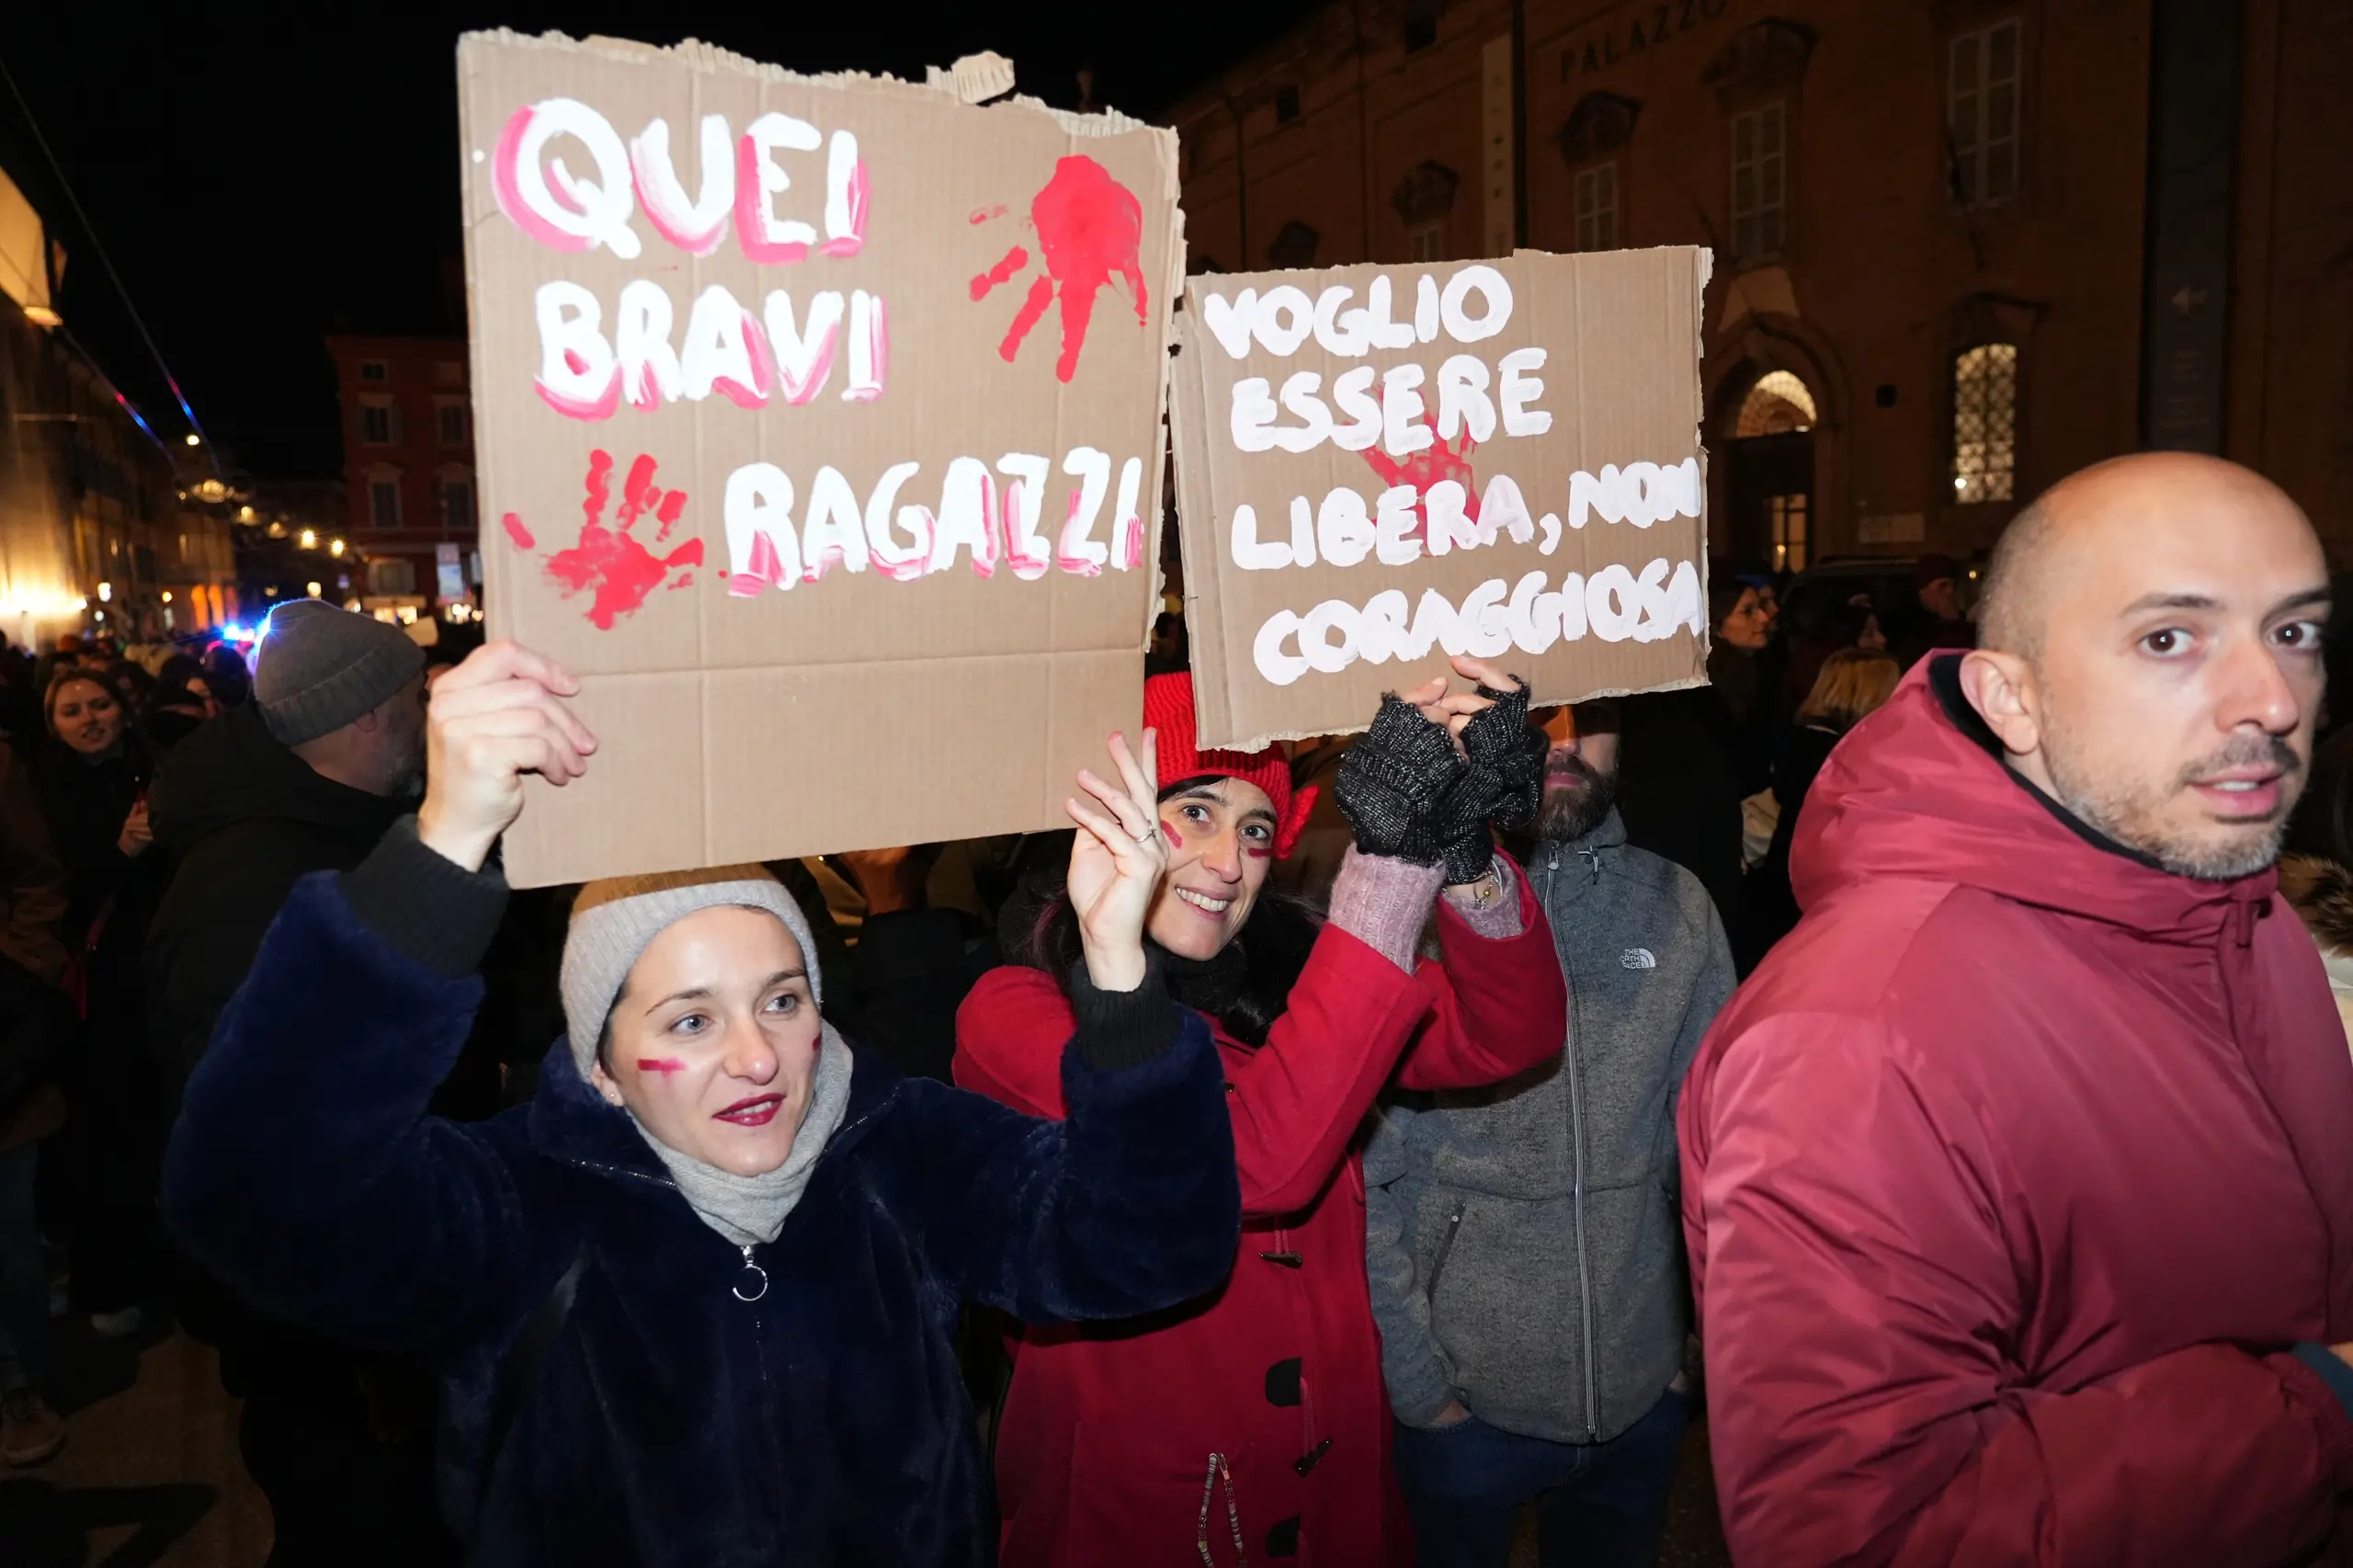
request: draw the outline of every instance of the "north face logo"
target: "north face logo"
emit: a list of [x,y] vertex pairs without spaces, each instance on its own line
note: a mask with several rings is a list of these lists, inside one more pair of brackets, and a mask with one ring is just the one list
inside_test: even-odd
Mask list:
[[1621,954],[1621,966],[1629,970],[1649,970],[1656,968],[1656,961],[1653,953],[1647,949],[1635,948],[1623,950]]

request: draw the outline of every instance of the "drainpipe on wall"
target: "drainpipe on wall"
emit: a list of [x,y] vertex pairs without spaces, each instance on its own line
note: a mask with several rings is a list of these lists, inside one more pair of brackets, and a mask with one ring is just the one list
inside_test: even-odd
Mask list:
[[1365,28],[1365,0],[1359,0],[1351,7],[1356,40],[1359,135],[1359,181],[1361,254],[1357,259],[1366,261],[1373,259],[1377,248],[1373,233],[1373,181],[1369,92],[1366,72],[1367,41]]
[[1511,51],[1512,136],[1514,223],[1515,244],[1522,247],[1529,244],[1529,222],[1527,164],[1527,27],[1526,0],[1511,0]]
[[1243,112],[1229,88],[1222,85],[1222,95],[1232,120],[1235,135],[1234,159],[1236,171],[1237,228],[1238,243],[1241,252],[1236,269],[1244,271],[1254,270],[1254,263],[1248,243],[1246,162],[1245,149]]
[[2219,453],[2222,447],[2234,184],[2237,147],[2237,84],[2241,11],[2240,0],[2154,0],[2152,17],[2141,414],[2142,443],[2148,449]]

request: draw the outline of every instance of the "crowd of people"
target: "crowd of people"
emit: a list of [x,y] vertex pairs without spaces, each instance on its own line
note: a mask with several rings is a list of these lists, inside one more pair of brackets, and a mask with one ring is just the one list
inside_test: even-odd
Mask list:
[[1544,1565],[1654,1562],[1687,1426],[1704,1408],[1725,1535],[1742,1564],[2303,1562],[2353,1540],[2353,737],[2323,732],[2328,578],[2308,521],[2260,477],[2214,460],[2148,455],[2086,470],[2024,509],[1979,571],[1927,555],[1902,581],[1713,570],[1709,686],[1536,710],[1517,674],[1474,658],[1385,700],[1353,741],[1236,754],[1199,746],[1180,641],[1156,644],[1142,719],[1073,782],[1070,831],[509,892],[496,850],[533,778],[562,788],[599,766],[569,674],[511,643],[432,657],[397,628],[313,602],[274,611],[253,661],[84,643],[0,660],[0,1458],[35,1465],[67,1435],[40,1393],[52,1313],[126,1335],[166,1312],[214,1346],[276,1532],[271,1563],[1252,1563],[1502,1565],[1530,1516]]
[[[246,666],[234,647],[216,642],[197,654],[171,646],[120,647],[112,637],[67,635],[44,651],[0,647],[0,865],[7,912],[0,944],[0,1457],[17,1466],[40,1462],[63,1445],[66,1429],[46,1397],[51,1307],[83,1315],[99,1336],[132,1335],[165,1292],[167,1253],[155,1216],[154,1193],[165,1125],[162,1078],[147,1047],[142,962],[144,938],[165,877],[147,796],[158,765],[189,734],[247,694]],[[68,1271],[54,1279],[43,1246],[44,1234],[68,1256]]]

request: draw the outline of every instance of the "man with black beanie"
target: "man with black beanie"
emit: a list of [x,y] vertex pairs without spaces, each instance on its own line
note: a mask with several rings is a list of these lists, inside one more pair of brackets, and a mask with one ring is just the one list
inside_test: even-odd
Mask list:
[[243,979],[262,936],[297,879],[310,871],[356,867],[422,789],[425,652],[397,627],[311,599],[274,609],[257,648],[252,702],[193,733],[171,757],[153,785],[149,808],[157,846],[175,858],[175,870],[150,931],[146,957],[153,1010],[152,1040],[176,1083],[202,1052],[218,1013]]
[[[216,1018],[244,979],[267,928],[302,875],[356,868],[420,793],[424,778],[425,652],[398,627],[316,600],[281,605],[267,617],[255,656],[251,700],[200,726],[170,756],[150,792],[155,845],[176,862],[146,942],[150,1041],[175,1092],[208,1046]],[[408,1368],[382,1365],[267,1318],[192,1268],[182,1281],[181,1312],[192,1334],[220,1347],[223,1386],[244,1401],[239,1440],[247,1469],[271,1505],[276,1536],[269,1568],[330,1564],[432,1564],[445,1554],[430,1495],[429,1390]]]

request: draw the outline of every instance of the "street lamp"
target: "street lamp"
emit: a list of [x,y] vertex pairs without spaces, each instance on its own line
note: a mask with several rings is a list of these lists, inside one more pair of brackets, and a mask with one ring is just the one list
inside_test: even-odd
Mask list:
[[191,448],[200,446],[200,438],[197,434],[190,432],[184,437],[186,445]]
[[346,541],[340,539],[335,539],[331,540],[329,547],[329,554],[339,559],[344,554],[346,548]]
[[317,548],[317,539],[314,529],[305,528],[301,532],[299,542],[301,549],[313,550]]

